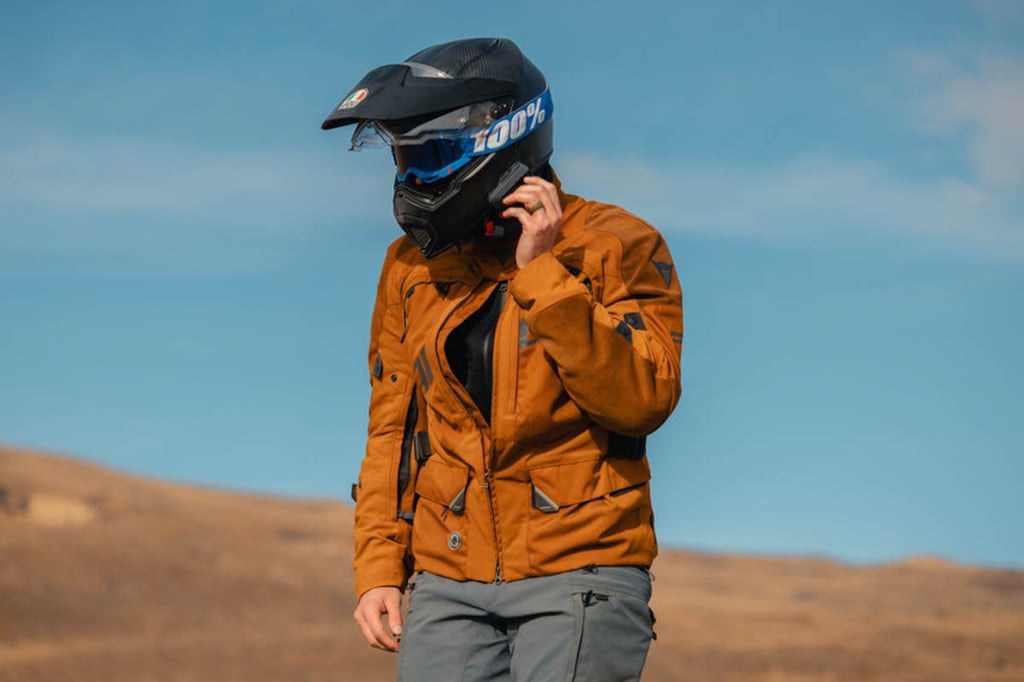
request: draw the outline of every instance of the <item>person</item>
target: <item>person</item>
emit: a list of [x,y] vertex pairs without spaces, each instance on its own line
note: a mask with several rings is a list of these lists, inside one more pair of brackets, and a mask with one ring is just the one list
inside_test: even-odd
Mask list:
[[351,149],[388,146],[396,164],[392,210],[404,234],[387,249],[372,316],[368,362],[371,386],[368,439],[358,481],[354,486],[356,619],[369,645],[398,653],[399,680],[638,680],[654,633],[649,568],[657,552],[644,439],[667,419],[679,400],[682,327],[681,289],[668,247],[656,229],[622,209],[565,193],[549,162],[553,149],[553,102],[544,76],[511,39],[460,39],[426,48],[400,63],[377,67],[358,82],[321,125],[323,129],[355,124]]

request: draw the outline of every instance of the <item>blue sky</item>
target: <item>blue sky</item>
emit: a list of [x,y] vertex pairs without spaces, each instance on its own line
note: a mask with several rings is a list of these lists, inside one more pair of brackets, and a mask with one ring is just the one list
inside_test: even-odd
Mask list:
[[555,102],[556,167],[569,191],[622,205],[656,224],[669,239],[685,291],[684,398],[674,417],[651,440],[655,503],[662,544],[719,551],[821,555],[862,563],[932,552],[958,561],[1024,568],[1024,362],[1024,5],[1008,0],[971,2],[745,3],[467,3],[189,2],[24,3],[5,9],[0,37],[0,442],[70,453],[146,475],[231,488],[343,498],[358,469],[365,432],[367,323],[384,248],[399,233],[390,214],[391,163],[386,153],[347,154],[348,133],[319,131],[319,122],[365,72],[437,42],[482,34],[514,38],[548,76]]

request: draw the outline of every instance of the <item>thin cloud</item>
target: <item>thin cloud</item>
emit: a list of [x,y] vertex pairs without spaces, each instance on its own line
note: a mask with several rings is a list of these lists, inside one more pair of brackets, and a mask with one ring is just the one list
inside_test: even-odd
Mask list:
[[277,267],[294,251],[332,231],[354,228],[387,215],[390,197],[385,164],[381,176],[338,153],[338,145],[295,151],[212,150],[160,144],[149,139],[113,138],[76,139],[71,135],[44,133],[0,137],[0,262],[7,271],[31,263],[73,263],[76,270],[86,268],[108,272],[249,271]]
[[[0,144],[0,208],[30,210],[56,215],[65,214],[104,216],[159,216],[163,218],[228,217],[233,215],[260,224],[292,220],[297,217],[321,216],[337,212],[338,185],[354,196],[378,195],[380,182],[371,173],[359,172],[334,158],[275,151],[213,151],[156,144],[149,140],[111,139],[76,140],[70,137],[43,136]],[[365,213],[358,204],[350,208],[354,215]]]
[[914,53],[910,61],[911,79],[903,105],[918,131],[932,137],[931,145],[963,152],[968,166],[944,177],[910,176],[880,162],[836,153],[804,152],[780,164],[765,166],[660,165],[646,161],[571,154],[559,158],[558,167],[580,192],[630,207],[667,230],[772,239],[854,241],[868,237],[910,238],[918,247],[965,251],[990,259],[1024,262],[1024,61],[1009,55],[978,54],[958,62],[937,54]]
[[1002,24],[1011,23],[1024,24],[1024,5],[1018,0],[973,0],[971,4],[979,14],[988,19]]
[[664,230],[773,240],[784,239],[811,241],[856,241],[864,236],[899,235],[935,246],[970,249],[978,254],[1001,259],[1024,260],[1024,235],[1017,227],[1010,212],[981,187],[953,179],[927,182],[898,177],[874,163],[824,156],[806,155],[779,166],[757,167],[697,167],[661,166],[637,160],[620,161],[591,156],[567,155],[558,162],[559,171],[573,184],[566,188],[588,196],[618,203],[644,216]]
[[912,65],[923,83],[921,101],[914,111],[923,131],[952,141],[959,136],[966,139],[973,172],[976,178],[994,191],[1020,191],[1024,183],[1024,60],[1008,55],[983,53],[969,56],[957,62],[935,55],[914,55]]

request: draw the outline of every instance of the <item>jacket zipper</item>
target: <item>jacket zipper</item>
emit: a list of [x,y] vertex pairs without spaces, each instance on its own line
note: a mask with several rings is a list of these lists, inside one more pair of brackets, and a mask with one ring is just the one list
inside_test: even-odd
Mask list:
[[[488,497],[490,502],[496,554],[495,583],[502,582],[500,539],[498,533],[496,520],[497,516],[493,488],[491,484],[491,462],[494,454],[493,437],[490,450],[483,458],[483,485],[488,491]],[[447,388],[456,398],[476,425],[483,440],[483,428],[476,419],[473,413],[476,408],[475,404],[470,406],[452,386],[449,380],[450,372],[442,372]],[[468,300],[468,297],[458,303],[448,314],[438,328],[439,333],[451,318]],[[506,300],[507,282],[503,280],[498,284],[501,300],[501,312],[503,313]],[[436,355],[439,359],[443,351],[440,347],[441,333],[434,337],[434,350]],[[492,422],[493,420],[493,400],[492,402]],[[492,382],[493,380],[493,364],[492,366]]]
[[491,439],[485,473],[492,514],[492,524],[494,529],[496,556],[495,578],[494,583],[502,583],[501,546],[497,525],[497,507],[493,487],[490,483],[490,473],[493,468],[496,455],[495,446],[494,430],[497,423],[496,414],[499,401],[494,399],[497,386],[495,371],[499,333],[501,319],[505,312],[507,298],[508,280],[502,280],[498,285],[498,303],[499,313],[495,323],[491,353],[491,387],[492,393],[490,423],[491,431]]
[[[495,503],[493,497],[491,482],[491,474],[490,470],[485,470],[483,480],[480,485],[484,488],[487,489],[492,511],[492,519],[494,514]],[[502,578],[500,552],[496,551],[495,578],[493,583],[497,584],[502,582]],[[495,525],[495,546],[497,551],[498,544],[497,530]]]

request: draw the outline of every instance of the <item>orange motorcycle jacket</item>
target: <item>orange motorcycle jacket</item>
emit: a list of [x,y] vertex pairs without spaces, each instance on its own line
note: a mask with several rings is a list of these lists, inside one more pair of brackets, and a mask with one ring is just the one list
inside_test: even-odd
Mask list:
[[[649,487],[650,472],[644,449],[645,438],[667,419],[680,398],[680,359],[683,330],[681,289],[668,247],[656,229],[622,209],[561,193],[563,219],[554,249],[517,269],[513,246],[471,241],[426,260],[408,237],[401,237],[388,248],[372,317],[369,362],[372,386],[367,447],[356,488],[354,565],[357,595],[377,586],[404,586],[412,570],[425,570],[454,580],[497,581],[558,573],[590,565],[650,565],[657,552]],[[487,338],[488,396],[466,389],[466,368],[453,361],[473,325],[493,331]]]

